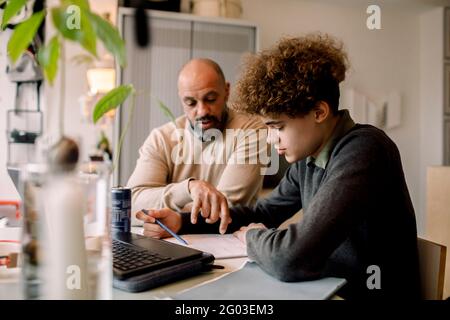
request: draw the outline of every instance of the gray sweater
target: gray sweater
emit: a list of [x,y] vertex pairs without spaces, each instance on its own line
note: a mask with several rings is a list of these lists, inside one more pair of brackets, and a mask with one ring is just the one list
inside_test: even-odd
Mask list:
[[[260,200],[252,207],[237,206],[229,209],[233,221],[226,232],[232,232],[252,222],[261,222],[270,229],[252,229],[247,232],[247,246],[249,257],[257,262],[266,272],[283,281],[301,281],[327,276],[345,277],[348,283],[340,293],[344,298],[419,298],[419,285],[416,225],[414,211],[406,184],[399,152],[393,141],[382,131],[372,126],[356,124],[328,146],[329,157],[324,170],[309,159],[301,160],[291,165],[277,188],[266,198]],[[189,223],[189,213],[182,213],[183,225],[181,233],[217,233],[218,225],[209,225],[200,220],[195,226]],[[380,268],[381,289],[369,289],[366,283],[373,272],[367,269],[373,264]],[[283,230],[275,229],[283,222],[303,208],[304,214],[300,221]]]

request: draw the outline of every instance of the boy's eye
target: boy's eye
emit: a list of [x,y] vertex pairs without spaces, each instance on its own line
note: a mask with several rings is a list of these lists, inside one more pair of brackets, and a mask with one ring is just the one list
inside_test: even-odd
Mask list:
[[273,127],[271,128],[272,130],[281,131],[283,130],[284,126],[276,126],[278,127]]

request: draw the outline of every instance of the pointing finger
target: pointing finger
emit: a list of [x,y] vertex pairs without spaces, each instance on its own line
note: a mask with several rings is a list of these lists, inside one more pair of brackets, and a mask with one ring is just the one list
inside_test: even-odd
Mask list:
[[196,225],[197,219],[201,205],[201,203],[199,199],[195,199],[193,205],[192,209],[191,210],[191,223]]
[[223,234],[225,233],[229,223],[231,223],[231,219],[229,215],[228,203],[227,203],[226,199],[223,199],[221,203],[221,213],[220,218],[221,218],[220,222],[219,231],[222,235]]

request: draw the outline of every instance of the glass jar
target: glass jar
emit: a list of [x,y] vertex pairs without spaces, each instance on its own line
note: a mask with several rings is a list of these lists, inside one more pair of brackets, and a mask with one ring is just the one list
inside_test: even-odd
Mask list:
[[78,180],[84,188],[87,204],[83,219],[84,227],[85,244],[89,275],[88,280],[89,294],[91,299],[112,299],[112,261],[111,244],[109,196],[111,171],[109,165],[102,162],[89,161],[80,164],[78,167]]

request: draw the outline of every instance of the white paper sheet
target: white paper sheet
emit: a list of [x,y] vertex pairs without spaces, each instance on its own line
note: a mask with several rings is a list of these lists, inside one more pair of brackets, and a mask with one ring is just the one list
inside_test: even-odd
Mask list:
[[[193,234],[191,235],[183,235],[181,236],[184,240],[188,242],[188,246],[199,250],[213,254],[215,257],[215,259],[222,259],[243,257],[247,257],[246,245],[242,243],[239,239],[230,234],[225,235],[209,234]],[[174,238],[168,238],[163,240],[178,244],[182,244]]]

